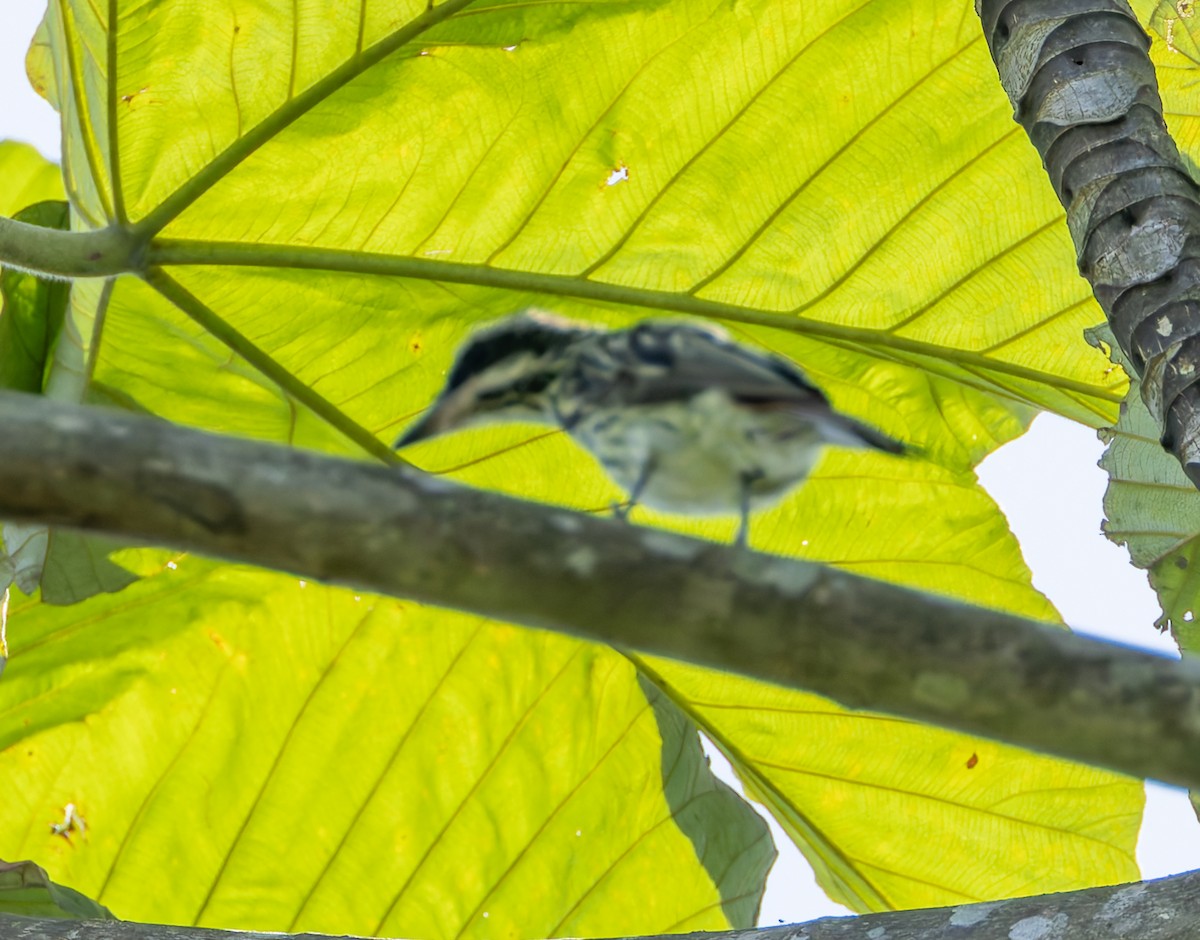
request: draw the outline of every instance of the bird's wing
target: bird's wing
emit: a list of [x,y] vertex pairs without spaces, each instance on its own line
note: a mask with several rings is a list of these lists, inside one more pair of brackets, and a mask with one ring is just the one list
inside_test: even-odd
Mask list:
[[725,389],[735,400],[764,406],[829,408],[827,400],[821,391],[810,383],[798,367],[783,359],[743,348],[714,331],[678,323],[649,321],[628,330],[603,336],[610,354],[623,373],[616,384],[625,404],[633,405],[688,398],[714,387]]
[[734,400],[754,410],[780,410],[806,417],[827,430],[827,440],[847,446],[868,446],[892,453],[906,453],[906,446],[874,428],[834,411],[824,393],[809,381],[799,367],[782,358],[744,348],[718,332],[695,326],[667,321],[646,321],[628,330],[598,335],[597,342],[603,344],[603,355],[584,355],[575,374],[588,396],[613,406],[632,407],[687,399],[713,388],[724,389]]

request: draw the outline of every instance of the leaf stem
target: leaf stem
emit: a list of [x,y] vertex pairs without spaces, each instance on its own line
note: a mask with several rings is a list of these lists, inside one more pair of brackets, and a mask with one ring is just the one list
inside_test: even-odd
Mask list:
[[140,269],[144,244],[127,230],[114,226],[88,232],[67,232],[0,217],[0,264],[51,278],[104,277],[121,273],[136,272]]
[[185,314],[281,388],[288,395],[307,407],[367,453],[389,464],[407,464],[405,460],[366,429],[351,419],[335,405],[317,393],[212,310],[164,271],[152,267],[145,276],[145,280]]
[[155,235],[253,153],[350,81],[409,42],[471,4],[475,0],[447,0],[415,17],[405,25],[354,56],[275,110],[209,161],[203,168],[134,225],[134,231],[143,236]]
[[410,278],[506,289],[517,292],[576,298],[602,303],[631,306],[780,329],[800,334],[854,343],[868,348],[887,349],[995,372],[1115,403],[1123,401],[1123,390],[1047,374],[1040,370],[968,350],[954,349],[892,333],[792,315],[787,311],[765,311],[702,298],[678,292],[652,290],[592,280],[578,275],[547,274],[471,264],[307,246],[156,239],[148,249],[152,265],[215,265],[295,268]]

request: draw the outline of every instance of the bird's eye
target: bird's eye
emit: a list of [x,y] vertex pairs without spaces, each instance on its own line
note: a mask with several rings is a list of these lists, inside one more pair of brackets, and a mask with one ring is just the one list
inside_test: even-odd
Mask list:
[[674,362],[674,356],[669,344],[669,337],[663,336],[661,332],[648,325],[643,324],[634,328],[631,335],[633,349],[642,363],[670,367]]

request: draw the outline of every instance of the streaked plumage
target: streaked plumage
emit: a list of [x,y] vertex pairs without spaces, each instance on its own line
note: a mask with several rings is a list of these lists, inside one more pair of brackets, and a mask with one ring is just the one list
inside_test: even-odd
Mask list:
[[534,421],[559,425],[599,460],[613,479],[631,495],[627,509],[638,503],[677,514],[740,514],[739,543],[746,538],[749,510],[773,503],[809,475],[824,445],[877,449],[898,454],[905,450],[898,441],[834,411],[825,397],[793,363],[737,344],[720,331],[684,321],[646,321],[624,330],[601,330],[538,313],[513,316],[471,337],[461,350],[444,389],[426,416],[396,442],[397,447],[456,429],[499,421]]

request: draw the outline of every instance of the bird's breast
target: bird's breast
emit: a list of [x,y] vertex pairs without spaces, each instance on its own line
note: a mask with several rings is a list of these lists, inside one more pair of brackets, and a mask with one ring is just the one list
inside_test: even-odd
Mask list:
[[817,430],[792,414],[754,411],[738,407],[725,392],[712,388],[689,400],[594,409],[582,415],[569,432],[579,443],[591,452],[625,491],[633,491],[648,466],[649,470],[639,501],[652,508],[683,514],[726,514],[740,511],[743,481],[749,479],[751,504],[756,506],[772,502],[807,476],[819,455],[820,441]]

